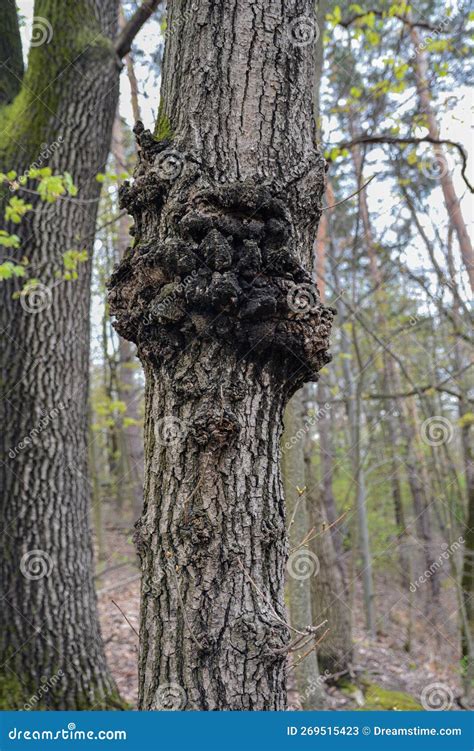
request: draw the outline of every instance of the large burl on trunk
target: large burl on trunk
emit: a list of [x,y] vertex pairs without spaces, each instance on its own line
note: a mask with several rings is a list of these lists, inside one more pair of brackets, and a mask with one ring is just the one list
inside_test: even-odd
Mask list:
[[160,112],[155,137],[138,124],[135,130],[141,151],[133,181],[122,186],[121,203],[134,216],[134,242],[110,282],[110,302],[119,333],[137,344],[147,378],[145,430],[146,468],[144,512],[137,526],[137,543],[142,563],[140,702],[141,709],[283,709],[286,705],[285,670],[291,631],[286,623],[283,593],[287,546],[279,458],[283,408],[293,392],[328,362],[328,338],[334,311],[321,305],[312,277],[312,251],[324,182],[324,161],[315,146],[312,92],[314,85],[313,43],[316,32],[312,2],[215,2],[201,0],[190,14],[178,10],[182,4],[170,2]]

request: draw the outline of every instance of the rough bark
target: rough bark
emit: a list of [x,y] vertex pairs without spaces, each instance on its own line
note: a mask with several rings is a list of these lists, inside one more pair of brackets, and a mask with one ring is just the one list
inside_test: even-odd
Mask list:
[[[291,35],[297,15],[313,19],[313,2],[256,0],[250,4],[203,1],[193,14],[182,13],[180,2],[169,3],[168,27],[159,118],[154,136],[137,128],[141,149],[134,182],[122,188],[122,201],[135,218],[135,244],[112,278],[110,298],[119,333],[136,343],[146,371],[145,468],[145,505],[137,536],[143,569],[140,660],[140,708],[149,709],[175,705],[188,709],[282,709],[286,703],[285,676],[287,630],[283,597],[286,546],[284,506],[277,458],[284,405],[292,393],[328,360],[327,350],[332,311],[320,306],[311,276],[311,244],[316,230],[325,165],[315,147],[311,97],[314,83],[313,45],[293,45]],[[310,295],[311,305],[294,303],[297,294]]]
[[0,15],[2,19],[2,31],[0,35],[0,64],[2,71],[0,78],[0,106],[11,102],[19,91],[24,70],[21,41],[19,31],[18,15],[16,5],[9,0],[0,0]]
[[1,505],[1,533],[0,684],[5,690],[0,703],[5,707],[22,706],[39,687],[43,676],[60,675],[54,689],[44,695],[40,705],[58,709],[92,708],[111,704],[115,690],[105,664],[92,579],[92,556],[89,523],[90,486],[88,478],[87,421],[89,330],[90,262],[82,265],[78,281],[61,283],[55,274],[62,269],[62,254],[69,249],[92,249],[99,187],[94,175],[103,169],[107,155],[118,91],[118,67],[111,40],[115,28],[117,9],[116,0],[78,2],[73,5],[37,0],[34,15],[46,18],[54,31],[49,42],[31,48],[24,84],[12,104],[1,111],[0,170],[15,169],[21,176],[38,158],[44,144],[58,144],[39,164],[57,173],[70,172],[79,190],[78,199],[46,204],[27,194],[35,208],[14,230],[21,238],[23,250],[41,284],[38,292],[12,299],[13,284],[2,282],[1,326],[3,330],[1,424],[2,463],[0,467]]

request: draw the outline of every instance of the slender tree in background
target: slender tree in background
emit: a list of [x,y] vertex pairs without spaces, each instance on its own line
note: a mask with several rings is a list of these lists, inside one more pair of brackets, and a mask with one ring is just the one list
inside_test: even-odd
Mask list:
[[[324,178],[324,164],[315,147],[315,123],[312,115],[314,15],[312,2],[257,0],[248,6],[234,1],[219,5],[205,0],[192,15],[182,14],[180,2],[169,3],[168,26],[159,117],[154,135],[137,128],[141,149],[134,182],[123,188],[122,201],[135,218],[135,244],[112,278],[110,300],[120,334],[137,343],[146,374],[145,459],[145,507],[136,535],[143,568],[142,588],[139,704],[142,709],[159,708],[173,701],[166,693],[171,683],[179,687],[178,705],[190,709],[282,709],[286,704],[285,669],[290,632],[286,624],[283,591],[286,553],[284,504],[277,458],[284,406],[292,392],[326,363],[331,311],[320,306],[311,276],[312,251]],[[313,297],[313,305],[300,309],[297,298],[302,289]]]
[[468,275],[471,291],[474,292],[474,253],[468,230],[463,215],[460,202],[456,192],[443,145],[439,143],[440,133],[433,107],[429,81],[429,69],[428,56],[418,30],[408,17],[409,30],[413,48],[412,57],[420,108],[425,118],[429,134],[434,142],[433,149],[435,157],[445,204],[451,223],[456,233],[463,262]]
[[[54,202],[42,202],[26,188],[17,192],[32,204],[32,209],[15,229],[35,277],[41,281],[14,299],[12,293],[18,284],[4,284],[1,316],[3,343],[2,376],[2,457],[0,484],[2,488],[0,566],[2,573],[0,628],[0,666],[1,706],[23,706],[45,676],[57,675],[61,678],[43,700],[50,708],[71,709],[114,705],[115,688],[105,664],[92,581],[92,558],[89,518],[90,487],[88,478],[87,423],[90,275],[90,259],[82,264],[76,281],[64,282],[64,260],[66,252],[92,250],[99,188],[95,175],[102,170],[107,157],[118,93],[119,58],[128,51],[136,26],[126,25],[115,42],[118,0],[83,0],[74,4],[36,0],[33,36],[26,73],[21,80],[21,49],[15,3],[1,0],[2,19],[7,19],[0,49],[3,55],[0,73],[3,107],[1,111],[0,170],[25,175],[33,167],[50,168],[54,174],[70,173],[78,189],[78,198],[64,197]],[[41,426],[46,418],[48,430],[43,433]],[[157,3],[147,3],[147,12]]]
[[[285,427],[282,444],[282,468],[286,506],[288,517],[288,533],[290,552],[287,568],[288,574],[287,580],[289,616],[291,627],[304,634],[308,626],[317,625],[313,619],[311,582],[319,573],[319,561],[317,555],[310,550],[306,541],[311,534],[309,520],[305,477],[304,436],[302,392],[300,390],[290,401],[285,411]],[[317,654],[315,648],[310,652],[311,641],[307,638],[302,640],[292,659],[302,709],[324,709],[324,692],[321,683],[317,680],[319,675]],[[321,636],[325,632],[319,630],[317,637]]]
[[[124,405],[127,424],[120,420],[120,450],[127,465],[124,469],[124,477],[118,479],[120,483],[124,481],[131,504],[132,514],[136,520],[141,512],[143,493],[143,447],[142,424],[139,411],[141,392],[141,388],[137,378],[137,369],[139,365],[136,361],[134,347],[130,342],[120,337],[118,348],[118,361],[116,370],[117,396]],[[124,127],[118,115],[114,123],[112,149],[117,175],[127,169],[127,163],[124,145]],[[127,249],[130,238],[129,231],[129,220],[126,215],[121,215],[118,224],[118,235],[116,245],[118,260],[122,259]],[[136,96],[132,92],[132,101],[136,110]],[[133,66],[129,60],[127,68],[133,70]]]
[[[319,564],[318,575],[311,580],[313,617],[315,624],[327,619],[328,631],[318,650],[318,664],[321,671],[342,675],[348,671],[352,658],[352,636],[351,632],[352,614],[349,606],[347,581],[343,558],[343,539],[339,528],[341,521],[337,516],[333,487],[334,477],[334,454],[330,407],[330,392],[326,382],[327,374],[322,373],[316,390],[310,385],[305,387],[306,416],[309,424],[315,424],[320,452],[320,475],[318,483],[317,470],[314,455],[316,441],[313,436],[314,430],[307,430],[305,451],[306,479],[310,525],[313,530],[310,548],[317,556]],[[326,250],[328,242],[329,225],[326,210],[321,219],[316,242],[317,270],[318,285],[322,303],[326,301]],[[326,200],[330,206],[334,201],[331,183],[327,181]],[[329,523],[328,508],[332,515]]]
[[[416,408],[413,401],[398,400],[400,430],[406,442],[406,467],[413,500],[418,541],[421,546],[427,569],[431,567],[435,556],[433,549],[431,515],[429,497],[429,484],[423,476],[424,464],[417,446],[416,427],[419,421],[412,411]],[[373,284],[377,331],[380,337],[388,336],[389,324],[386,314],[387,304],[383,278],[377,262],[376,246],[368,206],[366,193],[362,190],[359,196],[359,209],[367,252],[370,275]],[[401,391],[401,378],[392,354],[382,346],[381,355],[383,365],[384,381],[388,393]],[[351,149],[357,182],[362,188],[363,182],[363,158],[360,146],[356,144]],[[403,523],[403,514],[398,497],[397,478],[400,470],[395,466],[392,480],[395,484],[394,504],[397,524]],[[436,605],[439,594],[439,578],[435,572],[428,581],[432,596],[431,604]],[[355,142],[360,132],[360,127],[355,113],[351,110],[349,116],[349,126],[351,137]],[[394,411],[397,402],[389,400],[387,419],[390,434],[395,436]],[[402,566],[405,571],[406,558],[402,549]],[[405,527],[400,526],[400,533],[404,533]]]

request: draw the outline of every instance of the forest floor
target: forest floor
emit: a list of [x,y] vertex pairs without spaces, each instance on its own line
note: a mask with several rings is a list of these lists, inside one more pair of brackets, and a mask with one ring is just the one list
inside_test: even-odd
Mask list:
[[[369,638],[365,629],[359,587],[355,586],[353,612],[353,633],[354,651],[351,675],[344,681],[344,685],[326,685],[329,709],[416,709],[423,691],[431,691],[432,684],[441,684],[439,691],[435,686],[433,702],[447,700],[446,708],[459,709],[457,698],[460,694],[458,641],[456,633],[456,603],[446,588],[442,588],[440,607],[427,618],[418,592],[412,605],[411,648],[409,653],[405,647],[409,625],[407,597],[394,585],[393,572],[376,576],[377,614],[377,637]],[[139,611],[139,570],[132,540],[132,531],[107,523],[104,539],[105,559],[96,570],[105,572],[96,578],[102,631],[105,642],[108,661],[121,695],[133,708],[137,706],[137,674]]]

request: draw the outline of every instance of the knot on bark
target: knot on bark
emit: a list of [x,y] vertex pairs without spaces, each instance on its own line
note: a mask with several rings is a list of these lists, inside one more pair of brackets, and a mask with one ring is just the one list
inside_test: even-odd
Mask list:
[[217,406],[211,407],[197,414],[190,429],[190,434],[200,446],[210,445],[211,447],[216,449],[221,446],[229,446],[240,431],[240,425],[237,417],[230,409]]
[[214,537],[214,530],[213,525],[207,513],[194,509],[194,504],[191,510],[186,508],[180,521],[180,533],[182,538],[191,545],[193,552],[195,558],[200,548],[204,548],[207,550]]
[[254,616],[248,613],[235,620],[231,628],[230,639],[232,646],[249,660],[262,656],[272,661],[276,659],[286,659],[277,653],[276,648],[283,649],[288,641],[287,630],[283,624],[274,619],[270,623],[269,616],[265,614],[265,620],[258,615]]
[[270,364],[281,381],[293,382],[295,388],[310,378],[329,361],[328,342],[334,310],[321,305],[317,287],[298,259],[298,246],[303,240],[293,218],[290,203],[271,185],[250,180],[226,185],[214,184],[203,167],[168,141],[155,141],[147,131],[139,131],[141,150],[134,181],[121,188],[121,205],[133,215],[135,242],[113,274],[109,284],[109,301],[118,332],[138,345],[139,356],[157,366],[176,356],[196,340],[214,340],[246,357]]

